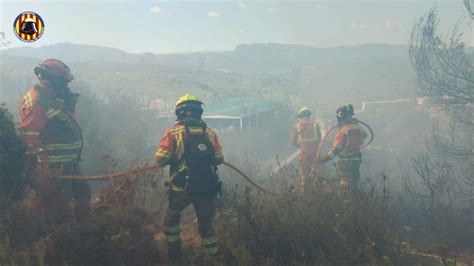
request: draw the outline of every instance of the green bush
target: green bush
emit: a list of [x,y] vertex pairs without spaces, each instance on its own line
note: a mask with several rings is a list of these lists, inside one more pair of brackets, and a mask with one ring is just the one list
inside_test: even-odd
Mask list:
[[27,178],[23,173],[25,165],[25,157],[26,147],[22,139],[17,136],[12,116],[5,107],[6,106],[0,104],[0,210],[4,211],[8,201],[13,198],[19,198],[23,192],[23,188]]

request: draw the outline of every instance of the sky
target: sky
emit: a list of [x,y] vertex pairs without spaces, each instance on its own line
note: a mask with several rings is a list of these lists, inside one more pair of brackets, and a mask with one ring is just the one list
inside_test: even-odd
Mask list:
[[[377,43],[406,45],[412,26],[426,11],[435,6],[439,9],[440,30],[447,34],[461,18],[461,30],[465,33],[464,40],[467,45],[474,46],[474,21],[470,20],[462,0],[443,0],[439,1],[421,0],[383,0],[361,1],[354,0],[310,1],[247,1],[243,0],[185,1],[10,1],[0,0],[0,30],[10,42],[9,47],[38,46],[64,42],[112,47],[134,53],[150,52],[155,53],[171,53],[205,51],[223,51],[232,50],[240,43],[269,43],[296,44],[324,47]],[[24,43],[17,39],[13,32],[13,21],[22,11],[34,11],[44,19],[45,29],[43,36],[34,43]]]

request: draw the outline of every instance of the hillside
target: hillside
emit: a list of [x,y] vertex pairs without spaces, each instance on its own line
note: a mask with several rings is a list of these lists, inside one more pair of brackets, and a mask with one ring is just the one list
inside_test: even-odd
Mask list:
[[317,48],[308,46],[273,44],[240,44],[233,51],[180,54],[132,54],[117,49],[88,45],[63,43],[35,48],[14,48],[1,51],[0,55],[2,63],[2,83],[0,89],[1,100],[8,103],[15,99],[34,82],[32,67],[42,59],[52,57],[61,59],[70,64],[78,81],[86,83],[95,94],[102,96],[119,93],[126,93],[146,102],[151,99],[160,98],[172,103],[177,96],[187,91],[193,91],[207,101],[234,95],[260,95],[277,100],[288,102],[292,105],[312,105],[322,109],[321,105],[331,106],[349,102],[357,104],[363,101],[413,97],[416,95],[416,85],[408,57],[406,46],[396,46],[377,44],[328,48]]

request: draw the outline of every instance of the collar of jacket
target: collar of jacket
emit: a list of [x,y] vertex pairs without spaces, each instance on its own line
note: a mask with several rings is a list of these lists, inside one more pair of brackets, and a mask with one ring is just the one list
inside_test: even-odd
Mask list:
[[44,94],[52,98],[56,98],[57,96],[56,90],[52,87],[50,86],[48,82],[40,80],[40,82],[35,85],[34,88],[43,94]]
[[175,123],[180,124],[185,124],[189,126],[203,126],[205,125],[204,121],[198,119],[192,118],[183,118],[185,119],[180,119]]
[[40,94],[45,96],[49,98],[56,108],[64,109],[64,104],[63,100],[58,98],[58,95],[56,91],[53,87],[49,86],[48,83],[44,82],[40,82],[34,86],[34,89],[38,91]]
[[357,124],[358,122],[359,121],[355,118],[349,118],[351,119],[345,120],[340,122],[340,126],[338,127],[344,127],[342,126],[353,124]]
[[307,123],[311,122],[311,119],[308,117],[300,117],[298,121],[303,123]]

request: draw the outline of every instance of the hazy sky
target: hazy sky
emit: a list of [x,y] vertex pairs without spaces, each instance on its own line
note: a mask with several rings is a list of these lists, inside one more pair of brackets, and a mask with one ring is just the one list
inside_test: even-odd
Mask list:
[[[430,8],[436,5],[439,9],[440,27],[445,32],[452,28],[461,16],[465,18],[462,29],[465,33],[465,43],[474,47],[474,22],[469,20],[462,0],[428,1],[424,0],[386,1],[382,0],[370,1],[339,0],[325,1],[181,1],[34,1],[8,1],[0,0],[0,32],[4,32],[12,47],[23,46],[34,46],[64,42],[98,45],[117,48],[131,52],[144,52],[165,53],[189,51],[229,50],[241,43],[263,43],[272,42],[290,44],[302,44],[322,47],[368,43],[406,44],[413,23]],[[45,32],[41,39],[33,44],[25,44],[18,40],[13,33],[13,21],[18,14],[28,10],[34,11],[41,15],[45,23]]]

